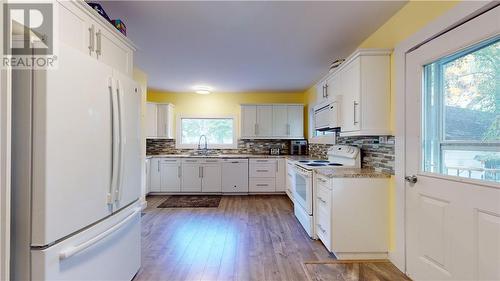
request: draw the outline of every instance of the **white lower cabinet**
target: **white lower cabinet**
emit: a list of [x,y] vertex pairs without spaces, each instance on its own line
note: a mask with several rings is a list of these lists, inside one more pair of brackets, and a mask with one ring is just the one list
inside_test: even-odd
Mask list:
[[161,179],[160,164],[161,158],[152,158],[150,161],[150,174],[149,172],[150,180],[150,187],[149,191],[152,192],[161,192]]
[[161,192],[181,192],[181,161],[178,159],[162,159],[160,163],[161,183]]
[[220,160],[216,159],[208,159],[203,162],[201,167],[202,183],[202,192],[218,192],[218,193],[222,192],[222,186],[221,177],[222,179],[221,170],[221,165]]
[[202,190],[201,185],[202,187],[202,166],[200,160],[192,159],[184,159],[182,165],[182,179],[181,192],[201,192]]
[[293,203],[294,201],[293,195],[293,191],[292,189],[294,185],[295,178],[294,173],[295,173],[294,169],[294,165],[293,161],[287,159],[286,162],[286,175],[285,173],[286,181],[286,187],[285,191],[288,196]]
[[254,192],[261,193],[287,192],[291,197],[291,185],[287,175],[287,168],[286,159],[282,158],[225,159],[209,158],[184,158],[154,157],[149,160],[147,174],[148,192],[155,193],[242,193]]
[[278,164],[277,159],[249,159],[249,192],[261,192],[265,193],[270,192],[276,192],[276,177],[278,170]]
[[387,259],[388,251],[388,198],[389,178],[329,178],[315,173],[315,188],[316,194],[314,215],[316,234],[330,252],[334,253],[338,259]]
[[145,183],[145,187],[146,191],[145,192],[146,194],[150,192],[151,190],[151,178],[150,174],[151,166],[151,159],[146,159],[145,162],[145,178],[146,176]]
[[275,191],[278,192],[285,192],[286,190],[286,159],[276,159],[276,167],[275,182],[276,180],[275,188],[276,186]]
[[149,187],[148,192],[179,192],[181,184],[181,160],[172,158],[150,158],[149,175],[149,179],[146,181],[149,182]]

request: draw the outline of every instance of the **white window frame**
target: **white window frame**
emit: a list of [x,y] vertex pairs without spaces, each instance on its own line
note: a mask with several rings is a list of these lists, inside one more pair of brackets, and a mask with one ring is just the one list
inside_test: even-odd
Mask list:
[[181,120],[184,119],[232,119],[233,123],[233,144],[208,144],[208,149],[237,149],[238,143],[237,144],[239,134],[237,125],[238,125],[237,117],[234,115],[179,115],[176,120],[176,149],[198,149],[198,144],[185,144],[181,143],[182,141],[182,127]]

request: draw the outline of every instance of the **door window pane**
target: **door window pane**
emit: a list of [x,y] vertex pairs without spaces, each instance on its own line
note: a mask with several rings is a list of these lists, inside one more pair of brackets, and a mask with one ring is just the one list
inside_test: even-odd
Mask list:
[[442,58],[430,64],[424,66],[423,121],[422,131],[423,135],[423,155],[422,170],[429,172],[499,182],[500,178],[500,40],[498,37],[479,44],[453,55]]

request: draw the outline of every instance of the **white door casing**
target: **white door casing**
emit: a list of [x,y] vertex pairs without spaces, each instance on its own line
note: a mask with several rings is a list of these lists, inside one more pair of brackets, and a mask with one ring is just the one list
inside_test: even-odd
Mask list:
[[473,45],[500,33],[500,6],[436,38],[406,55],[406,79],[405,83],[406,99],[405,113],[406,117],[406,175],[417,175],[418,181],[414,184],[406,183],[406,216],[407,272],[413,280],[500,280],[500,184],[480,182],[439,175],[421,171],[421,152],[422,88],[423,66],[440,58],[454,53],[466,47]]

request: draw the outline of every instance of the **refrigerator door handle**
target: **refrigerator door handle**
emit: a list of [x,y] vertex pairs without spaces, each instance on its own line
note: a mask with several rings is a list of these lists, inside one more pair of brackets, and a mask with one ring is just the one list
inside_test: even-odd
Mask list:
[[114,198],[115,202],[118,202],[120,198],[119,198],[121,186],[123,181],[123,173],[124,165],[123,161],[124,149],[124,141],[125,143],[124,137],[123,110],[123,104],[122,91],[120,91],[120,82],[121,81],[117,80],[116,94],[117,98],[117,103],[118,111],[117,109],[119,133],[118,139],[119,141],[119,151],[118,162],[119,168],[118,172],[117,183],[115,187],[115,194]]
[[117,139],[118,135],[117,116],[117,109],[116,100],[114,95],[113,84],[112,78],[109,78],[108,86],[110,94],[111,104],[111,118],[112,122],[111,131],[111,181],[108,193],[107,203],[112,205],[113,201],[113,194],[117,183],[118,153],[118,144],[119,144]]
[[96,236],[76,246],[72,246],[64,250],[59,253],[59,259],[62,260],[66,259],[90,247],[119,229],[124,225],[130,221],[141,209],[136,207],[130,214],[121,221],[114,225],[110,228]]

